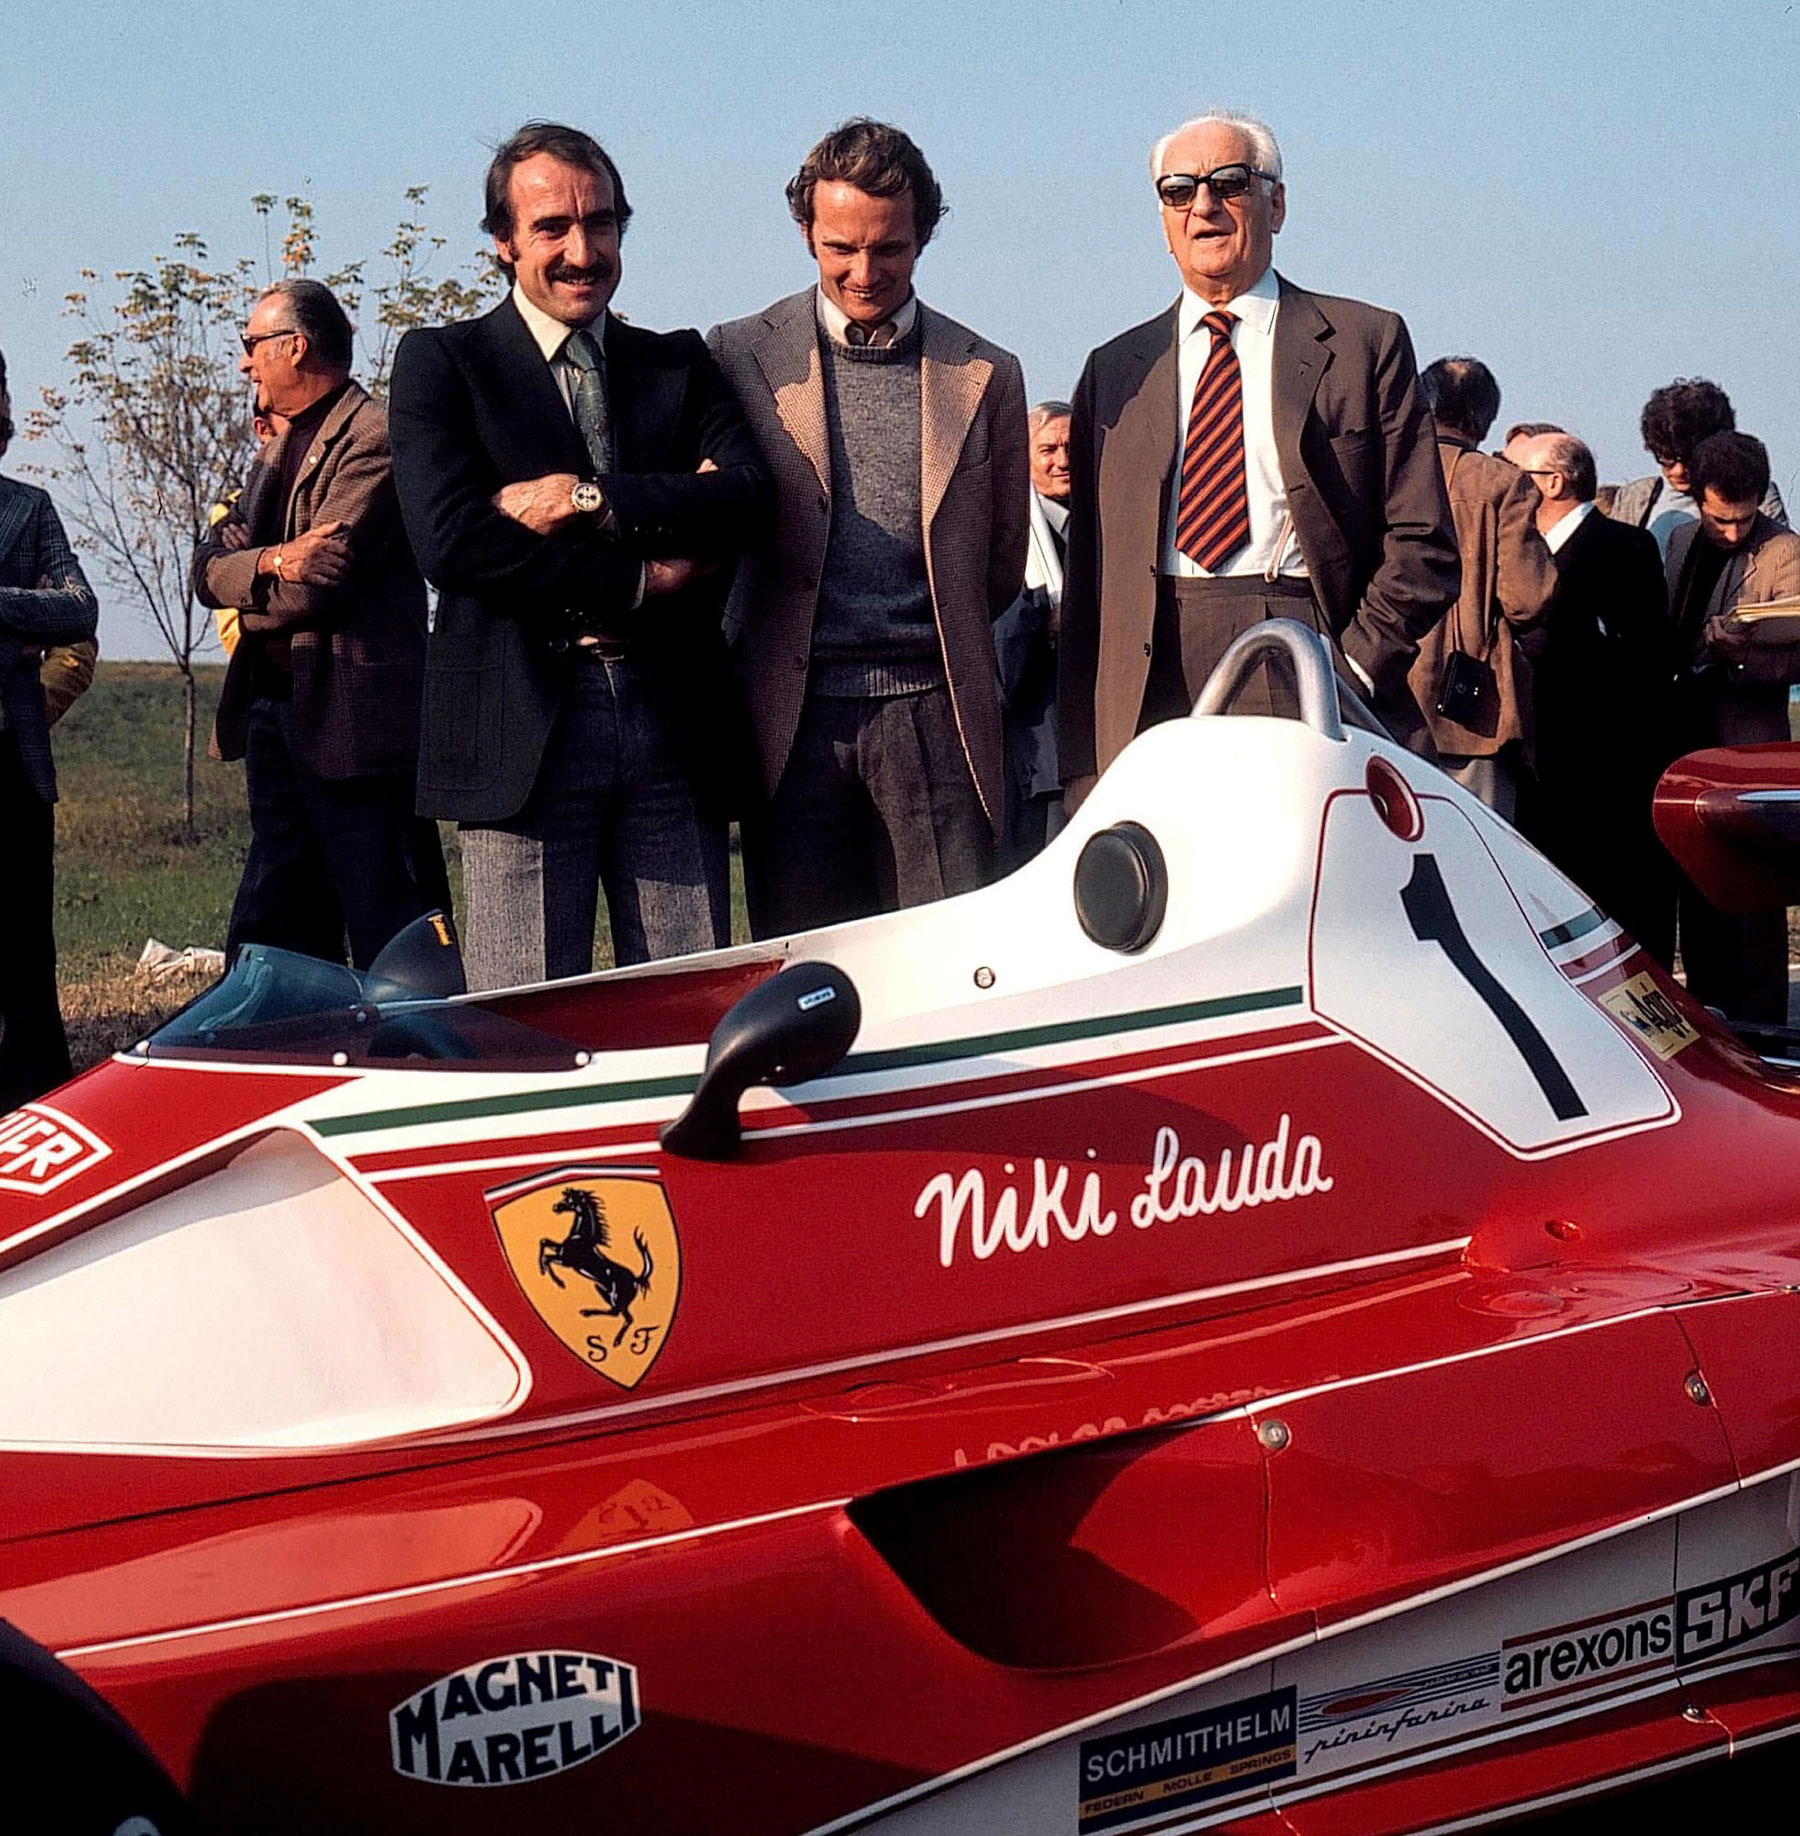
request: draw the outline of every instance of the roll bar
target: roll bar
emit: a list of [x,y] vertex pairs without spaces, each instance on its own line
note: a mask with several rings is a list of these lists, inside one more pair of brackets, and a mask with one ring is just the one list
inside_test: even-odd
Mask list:
[[1226,713],[1243,688],[1254,666],[1268,653],[1281,653],[1291,664],[1297,686],[1302,720],[1324,738],[1336,742],[1345,741],[1344,712],[1347,707],[1356,726],[1391,738],[1386,727],[1350,686],[1338,679],[1327,644],[1317,631],[1292,619],[1274,617],[1241,633],[1224,653],[1201,692],[1192,711],[1194,717]]

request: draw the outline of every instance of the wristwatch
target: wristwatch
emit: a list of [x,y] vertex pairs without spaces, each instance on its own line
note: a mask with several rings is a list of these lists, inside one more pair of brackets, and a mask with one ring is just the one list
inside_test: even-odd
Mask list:
[[603,510],[605,497],[599,484],[591,480],[578,480],[571,489],[571,505],[577,513],[592,514]]

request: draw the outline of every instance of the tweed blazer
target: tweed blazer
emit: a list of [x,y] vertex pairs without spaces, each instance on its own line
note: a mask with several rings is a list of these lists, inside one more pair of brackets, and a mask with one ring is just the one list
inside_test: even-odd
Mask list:
[[[294,743],[302,762],[319,777],[334,780],[366,775],[411,774],[416,767],[427,623],[424,585],[404,534],[393,482],[385,411],[360,386],[350,382],[314,434],[287,503],[269,481],[279,479],[290,434],[279,435],[262,453],[237,504],[202,549],[196,568],[198,597],[211,608],[236,607],[246,634],[286,632],[290,638]],[[347,579],[335,587],[304,586],[256,572],[264,550],[330,522],[343,522],[353,561]],[[215,750],[226,761],[244,756],[247,716],[254,689],[254,647],[240,642],[232,654],[215,721]],[[218,538],[234,522],[245,530],[250,545],[229,551]]]
[[[1406,327],[1397,315],[1357,301],[1314,294],[1281,279],[1273,358],[1273,432],[1296,538],[1321,612],[1340,649],[1374,684],[1376,708],[1405,739],[1422,738],[1422,721],[1406,682],[1419,640],[1455,601],[1461,574],[1444,481]],[[1059,714],[1061,769],[1066,783],[1102,771],[1136,733],[1150,667],[1164,504],[1186,405],[1178,402],[1177,304],[1091,353],[1074,396],[1071,435],[1071,510],[1060,650]]]
[[[1673,533],[1665,565],[1672,614],[1684,620],[1676,632],[1689,720],[1682,737],[1682,749],[1707,744],[1736,745],[1789,739],[1788,688],[1800,679],[1800,643],[1756,639],[1740,651],[1727,652],[1707,638],[1705,625],[1738,607],[1800,595],[1800,537],[1760,512],[1744,545],[1732,553],[1698,617],[1682,614],[1684,577],[1701,534],[1698,520],[1686,523]],[[1694,676],[1690,666],[1710,662],[1718,666],[1704,675]],[[1705,714],[1697,728],[1693,717],[1698,708]]]
[[[971,775],[996,834],[1005,814],[1003,746],[992,624],[1018,596],[1024,575],[1029,514],[1029,465],[1023,377],[1016,357],[921,303],[921,501],[927,574],[954,712]],[[748,317],[714,327],[708,341],[743,409],[777,487],[778,513],[774,540],[746,553],[727,615],[768,794],[773,794],[787,762],[805,699],[813,626],[830,527],[833,486],[815,289],[809,288]]]
[[[1461,588],[1455,605],[1423,637],[1408,680],[1440,754],[1457,757],[1491,756],[1515,740],[1530,751],[1534,740],[1531,660],[1518,639],[1540,630],[1557,588],[1556,563],[1534,520],[1540,498],[1532,479],[1505,461],[1479,452],[1465,439],[1440,433],[1438,442],[1461,560]],[[1436,711],[1445,675],[1454,651],[1488,662],[1498,691],[1475,727],[1465,726]]]
[[56,793],[44,694],[40,680],[40,658],[47,648],[80,644],[95,637],[98,604],[75,558],[48,494],[40,488],[0,476],[0,704],[32,786],[46,802],[55,802]]

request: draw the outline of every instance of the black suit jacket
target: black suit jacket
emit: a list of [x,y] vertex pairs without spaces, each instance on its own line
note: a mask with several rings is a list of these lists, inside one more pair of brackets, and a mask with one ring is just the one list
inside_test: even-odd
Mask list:
[[[1358,301],[1319,295],[1281,280],[1273,353],[1273,426],[1295,532],[1324,619],[1341,649],[1375,684],[1376,707],[1405,739],[1423,730],[1405,679],[1421,638],[1457,599],[1459,558],[1432,422],[1420,391],[1408,332],[1398,315]],[[1136,730],[1149,668],[1166,485],[1177,456],[1186,404],[1178,402],[1176,306],[1091,353],[1074,397],[1071,436],[1071,510],[1060,648],[1059,712],[1061,767],[1065,782],[1104,769]]]
[[[422,569],[441,593],[427,659],[418,787],[421,812],[467,822],[502,821],[517,813],[532,792],[552,724],[572,676],[571,641],[585,623],[623,636],[702,789],[724,800],[744,777],[738,718],[719,619],[730,568],[633,609],[642,562],[656,557],[732,561],[773,516],[773,491],[741,412],[696,332],[651,333],[609,316],[603,336],[617,469],[601,480],[616,523],[605,533],[583,518],[543,537],[497,511],[491,501],[501,486],[558,472],[591,475],[591,463],[556,380],[510,298],[481,319],[408,333],[397,350],[389,396],[395,472],[405,524]],[[698,473],[703,457],[718,469]]]
[[1558,586],[1546,620],[1543,647],[1533,664],[1537,773],[1546,790],[1589,796],[1610,785],[1646,795],[1662,760],[1675,658],[1661,556],[1653,536],[1595,511],[1587,516],[1555,555]]

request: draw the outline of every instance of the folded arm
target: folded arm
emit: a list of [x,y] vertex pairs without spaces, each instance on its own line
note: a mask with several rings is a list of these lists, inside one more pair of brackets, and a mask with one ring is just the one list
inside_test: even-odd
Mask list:
[[36,552],[40,568],[34,586],[0,586],[0,627],[9,637],[27,644],[69,644],[93,637],[97,628],[97,601],[70,547],[56,510],[45,497],[37,505]]

